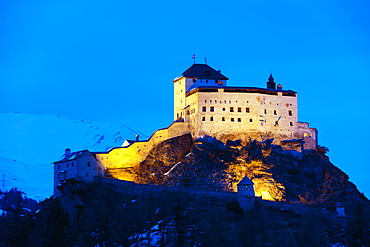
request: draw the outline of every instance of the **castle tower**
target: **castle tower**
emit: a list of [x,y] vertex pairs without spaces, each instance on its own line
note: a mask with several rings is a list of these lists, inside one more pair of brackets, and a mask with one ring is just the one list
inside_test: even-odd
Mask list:
[[240,195],[242,197],[253,197],[255,196],[254,187],[254,183],[246,176],[241,180],[237,186],[238,188],[238,195]]
[[217,71],[206,64],[193,64],[185,71],[181,75],[174,79],[174,120],[185,119],[188,114],[188,103],[186,100],[186,93],[192,89],[201,86],[217,87],[222,86],[226,86],[228,78],[222,75],[220,71]]
[[273,77],[271,73],[270,74],[270,75],[268,79],[267,86],[268,89],[272,89],[276,90],[276,82],[275,82]]
[[249,209],[253,207],[254,206],[255,196],[254,187],[254,183],[246,176],[241,180],[237,186],[238,200],[239,203],[242,208]]

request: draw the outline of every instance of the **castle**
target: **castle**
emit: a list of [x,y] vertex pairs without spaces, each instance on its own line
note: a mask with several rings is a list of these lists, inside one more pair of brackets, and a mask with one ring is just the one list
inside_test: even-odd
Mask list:
[[142,162],[152,148],[163,141],[190,133],[193,139],[207,135],[215,137],[223,141],[230,140],[236,140],[247,141],[251,139],[268,139],[273,138],[273,143],[280,145],[287,150],[303,151],[317,148],[317,130],[309,127],[308,123],[298,122],[297,92],[290,90],[283,90],[281,85],[277,85],[270,73],[266,88],[246,87],[235,87],[227,86],[228,78],[206,64],[194,64],[173,81],[174,87],[174,121],[169,127],[157,130],[148,140],[126,140],[121,147],[115,147],[105,152],[91,152],[87,150],[72,152],[67,148],[62,159],[54,163],[54,195],[58,195],[59,192],[57,188],[60,183],[70,178],[91,182],[97,176],[104,176],[105,169],[120,169],[119,179],[130,181],[135,181],[131,170]]

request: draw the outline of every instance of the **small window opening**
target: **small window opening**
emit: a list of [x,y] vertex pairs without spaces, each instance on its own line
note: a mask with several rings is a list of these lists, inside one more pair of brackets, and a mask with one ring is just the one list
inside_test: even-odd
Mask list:
[[206,112],[206,106],[203,106],[202,108],[202,112]]
[[267,114],[267,109],[264,109],[264,114]]
[[231,118],[231,122],[234,122],[234,118]]
[[289,110],[289,116],[292,116],[293,114],[292,110]]
[[250,119],[249,122],[253,122],[253,119]]
[[222,121],[225,121],[225,117],[222,117]]
[[230,112],[234,112],[234,107],[230,107]]
[[210,119],[210,121],[213,121],[213,116],[211,116]]
[[248,106],[246,109],[246,113],[250,113],[250,108]]
[[238,118],[237,121],[240,122],[241,122],[241,118]]
[[202,120],[203,121],[205,121],[205,117],[203,115]]
[[240,107],[238,107],[238,112],[242,112],[242,108]]
[[275,109],[274,111],[274,115],[277,115],[277,111]]
[[214,106],[211,106],[210,108],[210,112],[214,112]]

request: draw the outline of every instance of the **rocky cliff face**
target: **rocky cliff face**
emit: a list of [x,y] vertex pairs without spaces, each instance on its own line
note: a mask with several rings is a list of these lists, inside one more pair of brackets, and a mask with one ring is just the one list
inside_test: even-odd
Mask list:
[[348,180],[348,176],[338,168],[333,165],[325,154],[325,148],[320,148],[304,153],[283,150],[280,146],[271,144],[273,140],[267,140],[262,142],[252,141],[242,145],[240,141],[229,141],[225,143],[211,137],[200,138],[194,142],[189,134],[168,140],[156,146],[136,170],[137,182],[179,187],[184,187],[201,190],[228,191],[236,191],[237,184],[244,176],[248,176],[254,182],[256,195],[268,200],[281,201],[292,203],[299,203],[327,208],[333,211],[335,203],[340,202],[344,204],[350,214],[358,204],[369,201],[357,190],[355,185]]
[[[283,150],[281,146],[273,145],[271,140],[242,143],[238,141],[229,141],[223,142],[207,136],[194,141],[189,134],[164,141],[151,150],[148,156],[138,167],[134,167],[131,171],[138,183],[155,184],[163,186],[149,186],[104,178],[89,184],[71,179],[66,181],[60,188],[61,197],[43,202],[43,207],[32,222],[33,227],[29,232],[29,246],[241,246],[369,246],[370,212],[369,202],[348,179],[347,175],[331,163],[325,154],[326,148],[321,148],[305,153]],[[241,208],[235,193],[214,193],[213,191],[235,192],[237,183],[247,175],[255,184],[255,193],[265,199],[280,201],[276,202],[256,199],[253,208]],[[347,217],[339,217],[334,205],[339,202],[344,205]],[[182,187],[180,190],[168,187]]]

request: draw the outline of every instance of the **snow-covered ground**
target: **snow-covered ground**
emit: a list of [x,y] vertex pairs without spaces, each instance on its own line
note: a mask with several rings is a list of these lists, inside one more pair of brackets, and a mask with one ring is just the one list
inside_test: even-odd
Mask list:
[[121,146],[125,139],[134,139],[137,133],[143,138],[148,138],[138,131],[133,130],[122,124],[99,122],[92,122],[81,120],[72,120],[57,115],[14,113],[0,113],[0,181],[0,189],[3,189],[4,182],[6,191],[16,187],[25,192],[28,197],[36,199],[44,199],[52,195],[52,191],[53,169],[52,162],[59,160],[64,153],[65,148],[69,148],[73,151],[88,149],[91,151],[104,151],[114,146]]

